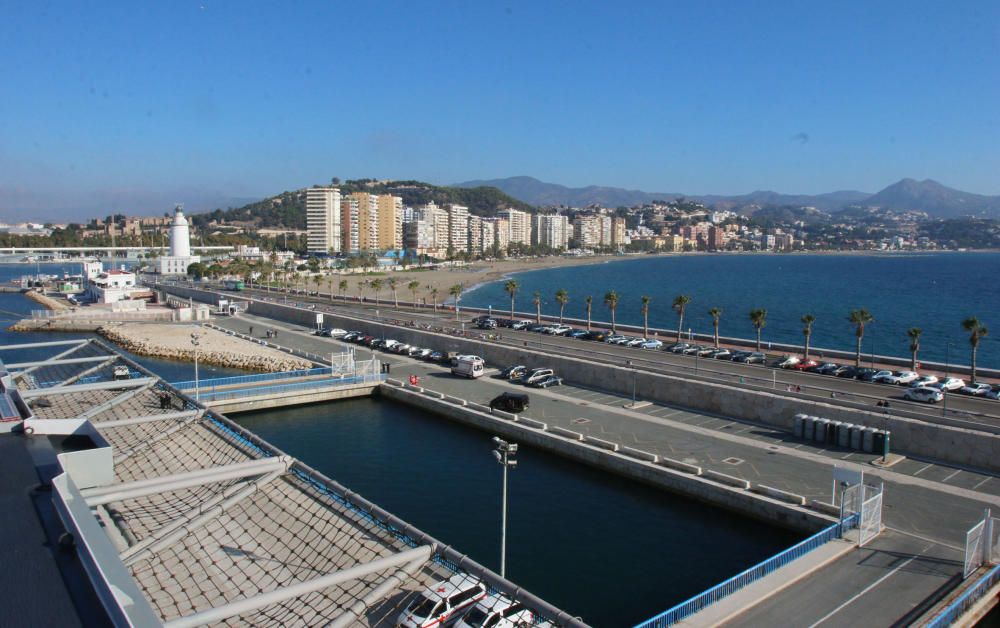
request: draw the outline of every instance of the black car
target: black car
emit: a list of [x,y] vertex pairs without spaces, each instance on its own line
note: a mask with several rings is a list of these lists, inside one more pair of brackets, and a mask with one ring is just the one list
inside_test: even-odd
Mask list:
[[832,373],[838,377],[847,378],[855,378],[858,373],[858,369],[853,366],[844,366],[839,368]]
[[873,368],[861,368],[856,370],[855,378],[859,380],[869,382],[873,381],[873,377],[878,371]]
[[549,325],[536,323],[537,324],[531,324],[526,327],[527,331],[536,332],[541,332],[550,326]]
[[488,319],[478,321],[476,325],[479,329],[488,330],[496,329],[498,325],[496,320],[487,318]]
[[588,340],[600,342],[604,342],[606,338],[607,334],[605,332],[593,330],[588,332],[582,337],[584,340]]
[[523,365],[515,365],[506,368],[500,372],[499,376],[504,379],[513,380],[522,378],[527,371],[527,367]]
[[490,408],[510,412],[520,412],[527,408],[529,404],[529,398],[527,394],[521,393],[515,393],[505,392],[491,400],[489,403]]

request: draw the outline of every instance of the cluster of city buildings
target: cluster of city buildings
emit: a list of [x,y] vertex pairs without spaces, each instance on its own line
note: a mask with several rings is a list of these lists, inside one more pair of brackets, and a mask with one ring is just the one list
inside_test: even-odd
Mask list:
[[493,218],[471,214],[468,207],[457,204],[438,205],[432,201],[420,207],[404,207],[401,197],[358,192],[343,196],[337,187],[314,187],[306,191],[306,205],[309,252],[315,254],[354,254],[365,251],[406,250],[412,254],[440,258],[466,253],[475,255],[505,252],[516,246],[539,246],[555,250],[574,248],[614,248],[628,244],[625,219],[606,215],[588,215],[573,219],[561,214],[535,214],[511,208],[501,210]]

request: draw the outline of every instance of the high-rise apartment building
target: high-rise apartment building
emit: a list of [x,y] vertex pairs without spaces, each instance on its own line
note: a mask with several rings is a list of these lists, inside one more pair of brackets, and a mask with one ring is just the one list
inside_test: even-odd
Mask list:
[[600,246],[605,247],[610,247],[612,244],[612,217],[605,215],[601,215],[596,217],[599,226],[600,234]]
[[359,203],[357,199],[351,196],[341,199],[341,250],[346,253],[353,254],[357,254],[360,250],[359,215]]
[[469,212],[467,207],[453,204],[448,207],[448,247],[455,253],[469,250]]
[[499,212],[498,216],[505,219],[509,225],[509,234],[508,238],[509,244],[518,244],[529,245],[532,241],[531,215],[526,212],[513,209],[506,209]]
[[617,217],[613,219],[611,239],[611,245],[615,247],[620,247],[629,243],[627,238],[626,221],[625,217]]
[[397,250],[402,248],[402,234],[403,202],[401,197],[389,195],[379,195],[377,198],[378,248],[385,250]]
[[471,253],[480,254],[483,252],[482,225],[482,219],[478,216],[470,215],[468,218],[468,249]]
[[577,248],[595,248],[601,245],[602,226],[598,216],[582,216],[575,219],[573,223],[573,239],[574,243]]
[[536,244],[554,249],[563,249],[567,248],[570,234],[568,217],[563,215],[546,215],[538,214],[534,218],[533,236]]
[[505,218],[496,217],[496,218],[485,219],[484,222],[490,222],[493,226],[493,231],[494,237],[493,244],[501,251],[507,252],[510,242],[510,222]]
[[328,254],[341,252],[340,232],[341,228],[341,200],[340,189],[333,187],[315,187],[306,190],[307,246],[309,253],[323,253]]
[[360,250],[377,250],[379,245],[378,200],[378,196],[367,192],[356,192],[350,196],[358,201],[358,220],[359,246]]
[[481,235],[480,237],[483,254],[493,254],[496,246],[496,224],[495,219],[484,218],[480,220]]

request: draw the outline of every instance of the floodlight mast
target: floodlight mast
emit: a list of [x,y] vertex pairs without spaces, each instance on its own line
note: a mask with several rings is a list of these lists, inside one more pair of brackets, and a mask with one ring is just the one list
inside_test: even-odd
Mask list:
[[512,457],[518,452],[518,444],[510,443],[494,436],[493,441],[496,446],[492,453],[499,464],[503,465],[502,499],[501,544],[501,555],[500,576],[505,578],[506,565],[507,509],[507,490],[508,480],[507,476],[509,468],[516,468],[518,462]]

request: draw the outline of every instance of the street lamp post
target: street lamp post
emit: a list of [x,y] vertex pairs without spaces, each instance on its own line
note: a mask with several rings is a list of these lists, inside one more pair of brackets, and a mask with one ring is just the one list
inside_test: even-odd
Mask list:
[[[950,348],[953,344],[950,342],[946,342],[946,353],[945,376],[946,381],[950,376]],[[946,416],[947,410],[947,401],[948,391],[943,385],[941,389],[942,395],[942,416]]]
[[195,390],[195,397],[196,401],[200,401],[199,373],[198,364],[199,353],[198,355],[198,348],[200,344],[199,339],[199,334],[195,332],[190,333],[191,339],[191,343],[194,348],[194,368]]
[[507,506],[508,468],[516,468],[517,462],[514,457],[518,449],[518,445],[514,443],[509,443],[496,436],[492,439],[497,447],[493,450],[493,454],[498,463],[503,465],[502,500],[501,554],[500,573],[501,577],[505,577],[506,563]]

